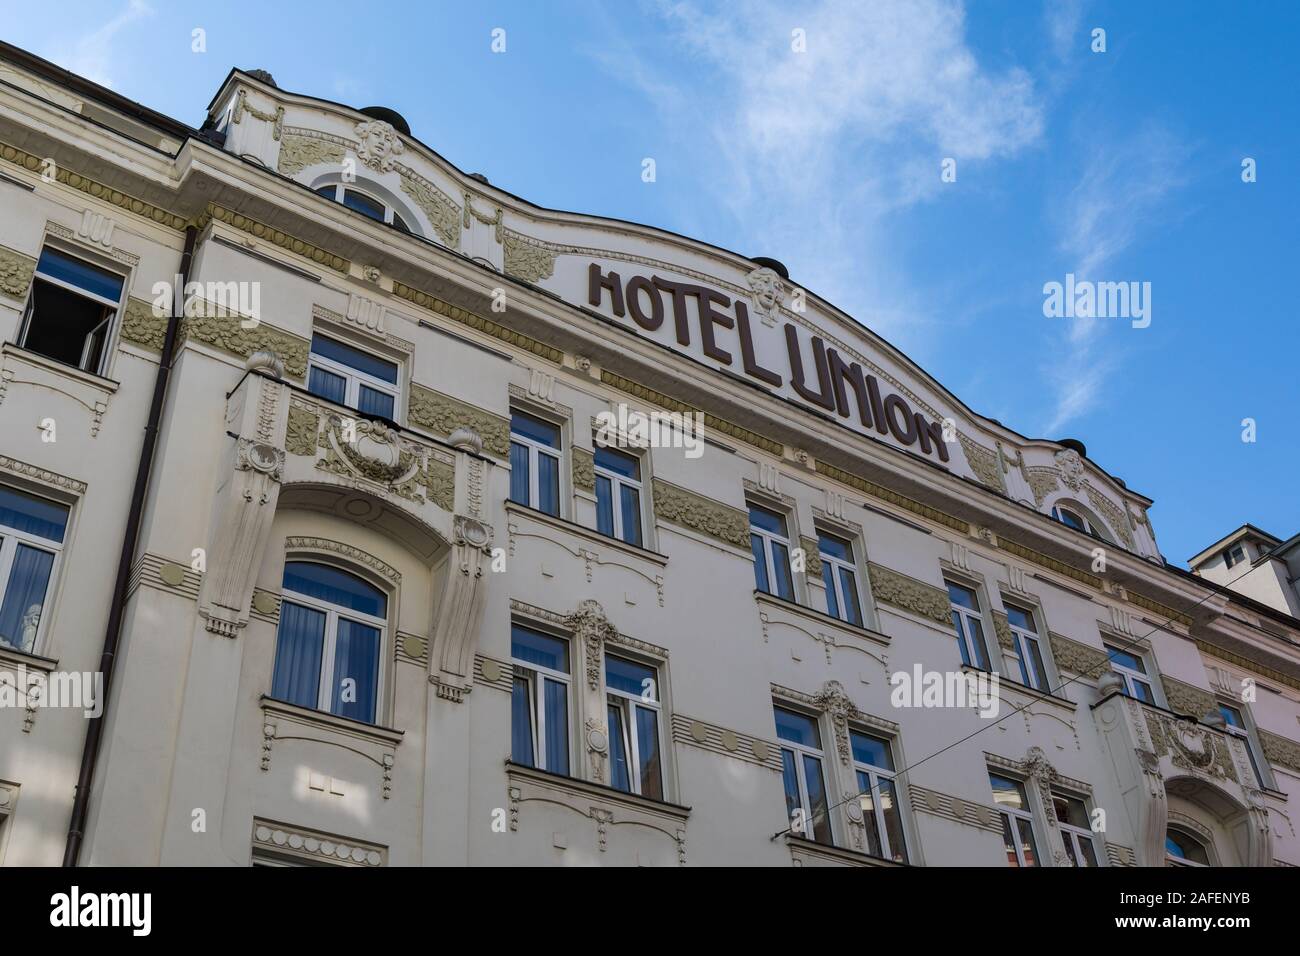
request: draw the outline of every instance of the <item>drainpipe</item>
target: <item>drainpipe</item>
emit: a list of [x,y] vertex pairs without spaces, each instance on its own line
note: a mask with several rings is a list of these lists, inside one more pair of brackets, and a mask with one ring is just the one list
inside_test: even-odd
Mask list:
[[100,714],[91,718],[84,743],[63,861],[64,867],[75,867],[78,863],[98,753],[110,700],[109,690],[118,648],[131,569],[138,544],[142,517],[177,338],[184,301],[184,286],[188,282],[198,230],[193,224],[186,227],[185,243],[179,270],[181,286],[173,291],[173,310],[168,322],[138,464],[117,570],[115,585],[104,637],[100,668],[102,681]]

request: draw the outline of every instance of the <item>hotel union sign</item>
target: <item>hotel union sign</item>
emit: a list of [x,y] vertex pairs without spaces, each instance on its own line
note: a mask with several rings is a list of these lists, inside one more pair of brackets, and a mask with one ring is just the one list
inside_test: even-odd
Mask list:
[[[883,389],[874,375],[866,374],[859,363],[845,358],[818,335],[805,336],[794,323],[784,322],[781,342],[757,341],[747,302],[706,286],[639,274],[625,276],[594,261],[588,266],[587,303],[680,349],[697,351],[726,369],[734,369],[769,390],[791,390],[802,401],[867,433],[874,431],[942,462],[950,461],[943,425],[914,410],[903,396]],[[763,290],[758,287],[756,302],[763,308]],[[757,328],[767,334],[766,324]]]

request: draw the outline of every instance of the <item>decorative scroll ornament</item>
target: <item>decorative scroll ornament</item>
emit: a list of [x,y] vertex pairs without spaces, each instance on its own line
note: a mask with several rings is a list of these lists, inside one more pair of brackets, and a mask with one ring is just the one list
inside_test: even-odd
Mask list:
[[786,290],[779,274],[769,267],[760,267],[747,274],[746,280],[752,292],[756,311],[765,325],[774,326],[780,317],[781,310],[786,294]]
[[357,154],[362,163],[381,173],[389,172],[394,168],[396,157],[404,152],[404,145],[393,126],[385,121],[373,120],[358,123],[354,130],[358,141]]
[[490,556],[493,534],[491,526],[471,516],[456,513],[453,517],[451,551],[447,575],[439,602],[430,654],[431,673],[429,680],[436,688],[439,697],[459,703],[472,688],[474,647],[484,601],[483,566]]

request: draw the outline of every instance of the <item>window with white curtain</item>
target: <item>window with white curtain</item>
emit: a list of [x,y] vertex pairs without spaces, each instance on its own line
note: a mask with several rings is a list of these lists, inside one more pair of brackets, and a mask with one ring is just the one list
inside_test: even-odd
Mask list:
[[292,560],[285,565],[272,694],[277,699],[372,724],[377,721],[382,677],[382,651],[387,625],[387,595],[354,574],[330,565]]
[[68,523],[70,509],[53,501],[0,484],[0,644],[28,653],[36,653]]

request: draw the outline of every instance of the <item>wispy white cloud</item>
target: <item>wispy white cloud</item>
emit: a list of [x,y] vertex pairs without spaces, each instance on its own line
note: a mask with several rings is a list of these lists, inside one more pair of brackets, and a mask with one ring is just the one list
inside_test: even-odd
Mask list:
[[[1090,129],[1091,139],[1079,178],[1063,204],[1059,244],[1076,279],[1092,281],[1150,281],[1131,266],[1120,265],[1124,255],[1143,233],[1168,224],[1167,199],[1187,182],[1186,159],[1189,147],[1168,130],[1154,123],[1136,132],[1127,131],[1098,140]],[[1125,321],[1111,318],[1075,318],[1056,320],[1070,323],[1062,332],[1061,348],[1052,350],[1052,362],[1044,369],[1054,388],[1054,402],[1046,430],[1049,435],[1094,408],[1102,396],[1110,375],[1121,366],[1122,336],[1144,334]]]
[[123,28],[136,21],[152,15],[153,11],[144,0],[128,0],[125,6],[110,19],[89,33],[79,36],[68,46],[50,57],[70,70],[104,86],[111,87],[114,79],[114,70],[119,60],[113,44],[116,36]]
[[[1041,137],[1042,109],[1029,73],[1014,66],[992,70],[979,62],[966,40],[964,7],[955,0],[889,0],[865,5],[844,0],[818,0],[794,10],[787,4],[758,0],[708,10],[693,2],[663,0],[654,7],[680,45],[707,74],[704,84],[694,69],[688,91],[656,64],[653,53],[624,38],[606,61],[621,79],[634,85],[669,120],[665,127],[714,132],[691,145],[699,164],[693,172],[756,245],[748,252],[778,256],[790,264],[794,278],[892,338],[907,338],[927,313],[924,297],[900,275],[892,252],[888,216],[939,193],[941,159],[976,162],[1014,154]],[[807,52],[793,50],[794,30],[802,30]]]

